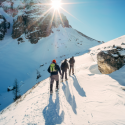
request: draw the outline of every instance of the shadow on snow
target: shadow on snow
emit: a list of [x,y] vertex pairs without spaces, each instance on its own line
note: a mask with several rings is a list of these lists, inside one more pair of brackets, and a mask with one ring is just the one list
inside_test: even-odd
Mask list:
[[52,125],[61,124],[63,122],[64,118],[64,112],[63,110],[59,116],[59,112],[60,106],[59,102],[59,98],[58,93],[56,93],[56,97],[55,104],[52,99],[52,95],[50,95],[49,102],[48,106],[45,107],[43,111],[43,115],[45,120],[45,125]]
[[117,70],[114,72],[110,74],[108,74],[111,78],[115,80],[122,86],[121,89],[125,91],[125,66],[123,67],[118,70]]
[[84,91],[82,87],[81,89],[81,86],[79,84],[77,79],[75,75],[74,75],[70,77],[74,78],[73,79],[73,84],[75,88],[79,94],[80,96],[85,97],[86,97],[85,91]]
[[75,97],[74,96],[72,97],[70,92],[68,82],[66,80],[66,86],[62,81],[63,86],[62,87],[63,92],[64,90],[64,94],[68,103],[70,104],[74,113],[77,114],[76,110],[76,106]]

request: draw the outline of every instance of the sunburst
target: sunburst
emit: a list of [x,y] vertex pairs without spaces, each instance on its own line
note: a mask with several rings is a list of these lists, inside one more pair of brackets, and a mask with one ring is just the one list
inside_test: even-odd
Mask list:
[[60,8],[62,3],[61,4],[61,0],[50,0],[53,2],[51,4],[54,9],[57,10]]
[[[63,19],[61,16],[59,9],[60,11],[60,9],[67,13],[71,16],[75,18],[76,19],[81,22],[81,21],[74,16],[64,9],[61,5],[77,4],[85,3],[86,2],[81,2],[77,3],[79,2],[73,3],[62,3],[62,1],[60,0],[51,0],[51,3],[46,3],[40,4],[40,3],[36,5],[45,5],[43,6],[47,5],[51,7],[45,12],[40,16],[43,17],[44,17],[42,21],[43,22],[46,17],[50,12],[52,9],[53,11],[53,15],[51,20],[50,21],[49,28],[51,28],[54,17],[57,16],[56,14],[58,14],[59,17],[62,23],[62,26],[64,26]],[[40,21],[40,18],[35,21],[36,23],[39,19]]]

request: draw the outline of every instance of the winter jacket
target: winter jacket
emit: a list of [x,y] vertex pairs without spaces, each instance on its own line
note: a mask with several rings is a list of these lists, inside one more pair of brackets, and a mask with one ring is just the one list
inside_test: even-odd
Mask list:
[[68,69],[69,69],[68,63],[65,61],[61,64],[61,70],[66,71]]
[[61,76],[61,71],[59,66],[55,63],[51,63],[48,69],[48,72],[52,75],[50,76],[55,75],[59,74],[58,73],[58,70]]
[[72,59],[71,57],[69,61],[70,65],[74,65],[75,61],[75,60],[72,56]]

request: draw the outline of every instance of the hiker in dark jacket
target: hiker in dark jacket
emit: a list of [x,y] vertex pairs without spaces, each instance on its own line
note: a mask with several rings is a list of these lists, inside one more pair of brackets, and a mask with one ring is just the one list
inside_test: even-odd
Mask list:
[[71,75],[71,70],[72,68],[72,73],[74,76],[74,66],[75,60],[73,56],[72,59],[71,57],[69,61],[70,65],[69,75]]
[[61,71],[59,66],[56,64],[56,60],[53,60],[48,69],[48,71],[50,74],[50,80],[51,78],[50,85],[50,93],[54,92],[53,91],[53,87],[54,79],[56,82],[56,90],[58,90],[59,82],[59,77],[58,72],[59,72],[61,76]]
[[69,80],[67,78],[67,69],[69,69],[68,62],[67,64],[67,60],[66,58],[62,64],[61,63],[62,76],[62,82],[63,80],[64,72],[65,74],[65,80]]

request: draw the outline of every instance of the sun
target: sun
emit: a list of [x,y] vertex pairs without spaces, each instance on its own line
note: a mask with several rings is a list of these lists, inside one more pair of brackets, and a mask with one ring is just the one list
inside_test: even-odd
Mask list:
[[61,0],[51,0],[52,2],[52,7],[56,10],[58,10],[61,6]]

